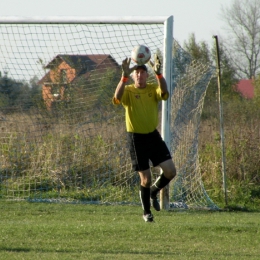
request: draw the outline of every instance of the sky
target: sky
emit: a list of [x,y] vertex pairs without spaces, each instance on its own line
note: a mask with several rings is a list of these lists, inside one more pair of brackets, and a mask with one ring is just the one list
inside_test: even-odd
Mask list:
[[175,39],[182,45],[184,41],[188,40],[190,35],[194,32],[197,42],[204,41],[210,44],[213,43],[212,35],[218,35],[220,41],[221,37],[225,33],[224,29],[225,25],[221,19],[221,7],[229,7],[234,0],[141,0],[54,0],[0,0],[0,16],[17,16],[28,17],[37,16],[41,17],[52,16],[111,16],[115,17],[132,16],[173,16],[174,22],[174,30],[173,34]]
[[[149,17],[149,21],[154,17],[166,17],[173,16],[174,21],[173,30],[174,39],[178,41],[182,47],[185,40],[187,42],[191,34],[194,34],[197,42],[206,41],[211,48],[215,42],[212,35],[218,35],[219,42],[221,42],[221,36],[225,36],[226,31],[224,30],[225,24],[221,19],[221,11],[222,7],[229,7],[234,0],[0,0],[0,21],[2,16],[25,18],[35,17],[39,18],[54,17],[86,17],[89,19],[92,17],[108,17],[117,18],[122,21],[124,17],[132,17],[131,21],[135,17]],[[20,80],[23,77],[32,78],[32,75],[39,75],[42,71],[42,66],[37,62],[39,56],[46,65],[57,53],[61,53],[73,52],[73,50],[62,49],[60,44],[57,40],[57,46],[58,50],[53,47],[45,50],[41,45],[40,37],[37,45],[34,39],[29,37],[27,31],[26,39],[28,50],[22,49],[18,40],[12,41],[12,45],[6,47],[7,51],[2,54],[0,66],[0,71],[8,71],[10,76]],[[121,62],[122,52],[113,53],[110,49],[109,52],[118,62]],[[25,60],[30,60],[30,64],[26,68],[27,74],[23,72]],[[0,41],[4,39],[6,33],[0,34]],[[33,51],[36,44],[41,51]],[[91,49],[90,50],[99,54],[100,50]],[[124,44],[133,44],[129,40]],[[8,37],[15,37],[15,33]],[[83,52],[89,52],[85,48]],[[72,42],[78,38],[71,39]],[[106,39],[104,43],[109,44]],[[79,39],[84,41],[84,37]],[[72,48],[73,44],[68,46]],[[66,33],[62,34],[66,37]],[[63,35],[60,35],[61,40]]]

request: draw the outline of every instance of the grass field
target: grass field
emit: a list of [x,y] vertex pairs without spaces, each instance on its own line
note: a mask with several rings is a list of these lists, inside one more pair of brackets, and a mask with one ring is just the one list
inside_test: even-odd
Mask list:
[[12,202],[0,201],[1,218],[0,223],[0,259],[64,259],[132,259],[253,259],[260,259],[260,212],[213,212],[203,211],[153,212],[155,216],[155,223],[145,223],[141,217],[142,211],[140,206],[117,206],[35,203],[21,202]]

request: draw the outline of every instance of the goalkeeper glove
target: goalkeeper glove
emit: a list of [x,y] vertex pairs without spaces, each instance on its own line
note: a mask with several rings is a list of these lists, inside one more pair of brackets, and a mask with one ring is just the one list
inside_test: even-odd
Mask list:
[[161,62],[157,54],[155,54],[154,57],[154,63],[150,61],[150,63],[155,73],[155,74],[160,75],[161,73]]
[[122,76],[126,77],[128,78],[135,68],[137,66],[135,66],[131,68],[130,67],[131,58],[127,58],[125,59],[124,59],[121,66],[122,68]]

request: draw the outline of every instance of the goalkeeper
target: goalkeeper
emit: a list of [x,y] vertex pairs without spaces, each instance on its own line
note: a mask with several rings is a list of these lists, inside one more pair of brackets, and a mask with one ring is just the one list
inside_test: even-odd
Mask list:
[[[125,116],[127,135],[127,140],[132,162],[133,170],[138,171],[141,180],[140,191],[140,195],[143,211],[143,219],[147,222],[153,222],[153,216],[150,207],[150,200],[155,210],[160,211],[160,206],[157,199],[158,192],[170,182],[176,176],[176,170],[170,153],[160,134],[157,130],[158,120],[158,103],[163,100],[167,100],[169,96],[165,79],[161,73],[161,64],[157,55],[155,55],[154,63],[150,63],[156,75],[158,84],[154,83],[147,83],[148,75],[147,67],[145,65],[130,67],[130,58],[124,59],[122,63],[122,77],[116,88],[113,99],[113,104],[117,105],[121,103],[125,109]],[[160,166],[163,172],[151,187],[152,177],[149,164],[150,160],[154,166]],[[130,74],[131,74],[135,84],[127,85]]]

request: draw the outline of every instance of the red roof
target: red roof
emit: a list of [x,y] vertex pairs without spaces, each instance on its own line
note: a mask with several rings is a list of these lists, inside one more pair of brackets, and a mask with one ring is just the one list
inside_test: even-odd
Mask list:
[[250,99],[254,97],[254,91],[253,80],[251,79],[243,79],[239,81],[237,85],[237,91],[241,93],[243,97]]

